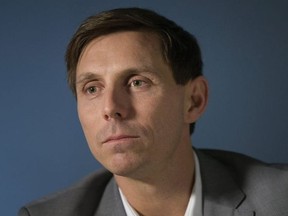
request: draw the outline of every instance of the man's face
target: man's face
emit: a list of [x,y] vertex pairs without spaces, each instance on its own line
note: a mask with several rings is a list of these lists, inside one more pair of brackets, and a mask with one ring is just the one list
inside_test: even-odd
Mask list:
[[170,66],[164,61],[158,37],[151,33],[127,31],[107,35],[94,39],[84,50],[78,63],[76,77],[77,101],[79,118],[86,138],[94,157],[115,175],[136,176],[147,175],[171,165],[171,161],[181,158],[185,145],[189,145],[189,122],[185,121],[185,86],[177,85],[174,80]]

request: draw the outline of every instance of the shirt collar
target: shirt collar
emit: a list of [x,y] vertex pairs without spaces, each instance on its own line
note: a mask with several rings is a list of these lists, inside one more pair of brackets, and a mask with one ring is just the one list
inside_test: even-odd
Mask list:
[[193,188],[186,211],[184,216],[202,216],[202,183],[201,178],[199,161],[197,156],[194,151],[195,174],[195,180]]
[[[199,161],[197,156],[194,151],[195,174],[195,181],[191,195],[187,206],[186,211],[184,216],[202,216],[202,185],[200,172],[200,168]],[[135,210],[129,203],[119,187],[118,187],[123,205],[126,212],[127,216],[139,216],[137,212]]]

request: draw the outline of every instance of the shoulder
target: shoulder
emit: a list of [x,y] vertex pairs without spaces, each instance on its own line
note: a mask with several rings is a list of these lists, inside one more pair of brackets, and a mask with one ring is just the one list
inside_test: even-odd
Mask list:
[[[28,204],[24,207],[19,210],[19,216],[36,216],[40,215],[44,216],[46,215],[63,216],[84,215],[83,212],[85,212],[85,215],[92,215],[95,210],[97,206],[97,202],[100,202],[102,194],[106,186],[112,177],[112,174],[105,170],[101,170],[85,178],[76,184],[62,191],[44,197]],[[85,203],[83,201],[85,197]]]
[[226,168],[232,172],[236,172],[237,171],[243,174],[245,173],[248,174],[261,175],[262,177],[267,173],[271,178],[271,174],[280,174],[287,175],[288,173],[288,164],[280,163],[267,163],[246,155],[239,153],[229,151],[217,150],[202,149],[200,150],[196,150],[201,154],[199,155],[204,154],[207,156],[216,160],[226,167]]
[[[288,164],[276,164],[266,163],[251,157],[241,154],[232,152],[217,150],[196,150],[199,159],[202,164],[201,169],[207,169],[211,172],[217,172],[218,168],[223,171],[224,169],[238,186],[242,192],[246,195],[246,200],[256,209],[260,209],[264,212],[268,212],[271,210],[279,210],[281,209],[287,213],[288,188]],[[209,169],[209,167],[213,167],[215,170]]]
[[233,152],[218,150],[198,150],[199,154],[204,154],[205,156],[213,159],[220,163],[227,170],[228,170],[233,177],[236,181],[241,180],[244,184],[253,181],[261,182],[265,181],[270,182],[278,182],[282,180],[285,181],[284,183],[288,185],[288,164],[278,164],[266,163],[262,161],[256,159],[243,154]]

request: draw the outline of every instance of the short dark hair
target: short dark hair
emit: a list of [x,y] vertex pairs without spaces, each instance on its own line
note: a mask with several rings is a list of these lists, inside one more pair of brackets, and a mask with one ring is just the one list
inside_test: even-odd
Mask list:
[[[202,67],[203,65],[199,46],[194,36],[172,21],[163,16],[162,16],[151,10],[138,8],[120,8],[102,12],[94,16],[88,17],[80,26],[72,38],[67,48],[66,55],[67,73],[68,83],[74,95],[77,97],[76,88],[76,70],[80,55],[82,54],[84,48],[93,40],[98,37],[109,34],[122,31],[146,31],[154,33],[160,37],[164,58],[171,67],[173,72],[173,76],[177,84],[184,85],[190,80],[198,76],[202,75]],[[190,124],[190,134],[193,134],[195,123]]]

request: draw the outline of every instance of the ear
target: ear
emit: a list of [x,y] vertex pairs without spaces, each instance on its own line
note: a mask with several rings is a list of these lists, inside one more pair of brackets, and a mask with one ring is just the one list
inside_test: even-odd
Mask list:
[[189,81],[185,86],[185,122],[190,124],[197,121],[204,111],[207,105],[208,97],[208,83],[206,79],[202,76],[199,76]]

